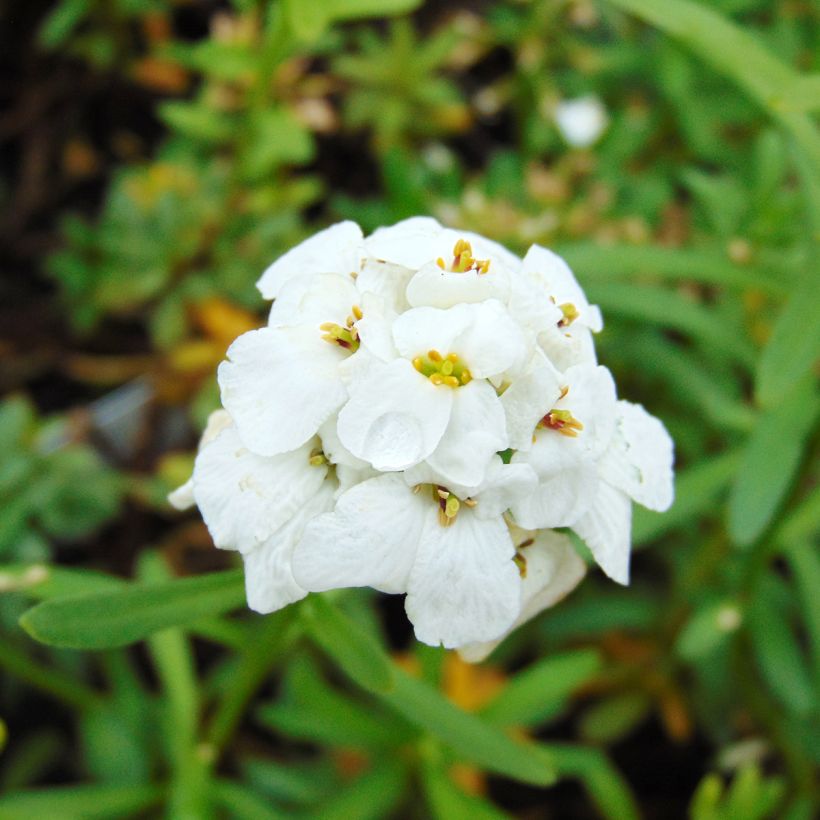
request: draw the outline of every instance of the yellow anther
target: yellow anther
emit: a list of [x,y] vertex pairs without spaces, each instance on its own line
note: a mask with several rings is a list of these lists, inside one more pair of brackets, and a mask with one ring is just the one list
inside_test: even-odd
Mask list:
[[319,326],[321,330],[326,331],[330,331],[339,326],[334,323],[330,322],[325,322]]
[[436,372],[429,377],[431,382],[435,385],[440,385],[444,383],[444,377],[440,373]]
[[562,319],[558,322],[558,327],[566,327],[572,324],[580,315],[574,304],[567,302],[558,306],[563,315]]
[[358,349],[360,343],[358,331],[354,323],[363,317],[362,309],[357,305],[351,307],[351,314],[346,318],[344,326],[331,322],[322,323],[319,327],[319,329],[326,332],[321,336],[323,340],[336,345],[352,353]]
[[[463,273],[471,270],[475,270],[480,274],[484,274],[488,273],[490,265],[490,260],[478,260],[474,258],[471,244],[467,241],[463,239],[459,239],[455,244],[453,250],[453,258],[449,270],[457,273]],[[443,259],[439,258],[437,261],[437,265],[444,270],[448,269]]]
[[430,379],[434,385],[445,385],[452,388],[456,388],[468,383],[472,377],[462,361],[456,353],[448,353],[445,358],[439,351],[432,349],[425,354],[412,359],[413,367],[424,376]]
[[460,506],[459,498],[450,494],[446,501],[444,513],[449,519],[453,519],[457,516]]
[[329,462],[323,451],[320,449],[316,449],[311,452],[308,461],[311,466],[321,466],[329,463]]
[[447,269],[446,268],[446,264],[443,258],[439,257],[436,261],[436,264],[443,270]]
[[356,305],[352,305],[352,313],[356,320],[359,320],[363,318],[363,312],[360,306]]
[[441,362],[443,357],[437,350],[432,349],[428,351],[428,358],[435,362]]
[[561,389],[561,393],[559,397],[559,401],[560,400],[564,398],[568,395],[569,391],[569,386],[563,386]]
[[450,492],[444,488],[436,487],[436,493],[439,498],[446,500],[450,496]]
[[351,316],[348,316],[346,320],[346,325],[348,328],[353,327],[355,319]]
[[461,385],[465,385],[473,379],[469,370],[464,369],[460,376]]
[[452,352],[448,354],[446,358],[450,361],[454,363],[454,364],[458,362],[459,358],[457,353]]
[[513,561],[518,568],[520,576],[522,579],[526,577],[527,571],[527,563],[526,559],[523,555],[517,554],[513,557]]
[[449,376],[453,373],[454,365],[453,361],[449,357],[442,362],[441,368],[440,372],[445,376]]
[[472,249],[470,243],[463,239],[459,239],[455,244],[453,251],[454,257],[458,257],[465,252],[472,254]]
[[419,372],[423,374],[423,362],[421,357],[417,357],[412,360],[413,367]]
[[442,380],[444,384],[452,388],[456,388],[462,385],[461,384],[458,378],[454,376],[450,375],[445,375]]
[[476,507],[478,503],[475,499],[469,498],[465,498],[467,499],[463,499],[463,502],[467,507],[472,508]]

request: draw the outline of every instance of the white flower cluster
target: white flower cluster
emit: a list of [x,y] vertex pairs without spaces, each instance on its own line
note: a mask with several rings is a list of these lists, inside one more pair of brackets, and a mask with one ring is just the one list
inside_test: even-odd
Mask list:
[[570,527],[584,540],[604,572],[620,583],[628,582],[632,499],[659,512],[672,504],[672,443],[662,424],[638,405],[617,399],[612,374],[597,363],[592,334],[602,328],[601,312],[588,301],[563,259],[536,245],[521,259],[481,236],[444,228],[432,218],[414,217],[364,237],[356,224],[344,221],[313,236],[270,265],[257,284],[264,297],[274,300],[267,326],[241,335],[231,346],[218,374],[224,409],[214,414],[201,442],[192,479],[171,497],[179,508],[196,502],[218,547],[240,551],[244,559],[249,607],[271,613],[311,592],[358,585],[406,595],[406,610],[419,640],[480,658],[513,628],[562,597],[578,583],[586,569],[567,536],[552,530]]

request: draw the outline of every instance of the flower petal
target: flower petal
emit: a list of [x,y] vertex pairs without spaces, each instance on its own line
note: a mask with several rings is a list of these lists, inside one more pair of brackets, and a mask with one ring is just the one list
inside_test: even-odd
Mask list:
[[427,459],[428,464],[442,477],[444,484],[478,485],[483,481],[487,468],[497,452],[504,450],[508,447],[504,412],[495,391],[488,382],[476,380],[453,390],[452,410],[449,423],[437,447]]
[[413,269],[369,257],[364,262],[356,281],[357,287],[362,294],[372,294],[380,297],[387,308],[397,313],[404,312],[409,306],[405,294],[408,283],[415,273]]
[[453,389],[445,386],[436,386],[414,369],[409,361],[398,359],[389,364],[368,371],[364,378],[351,386],[351,398],[339,413],[338,432],[340,440],[351,453],[381,471],[401,470],[418,463],[430,455],[439,443],[449,421],[453,398]]
[[339,364],[348,355],[343,349],[322,340],[320,330],[307,327],[294,328],[264,328],[243,334],[232,344],[227,353],[228,360],[221,363],[217,372],[223,404],[233,418],[245,446],[260,455],[273,455],[298,448],[314,435],[320,426],[345,400],[347,393],[338,372]]
[[246,552],[256,548],[274,533],[314,496],[325,479],[328,468],[309,464],[311,449],[315,442],[310,442],[295,451],[271,457],[264,457],[253,454],[242,443],[234,426],[225,429],[200,451],[196,459],[193,477],[193,495],[217,547]]
[[635,501],[652,510],[663,512],[671,506],[674,496],[674,444],[663,424],[640,405],[621,400],[617,404],[616,430],[609,447],[599,462],[600,475],[604,480],[627,493]]
[[436,263],[427,263],[418,270],[409,282],[406,289],[407,302],[413,307],[424,306],[447,308],[460,303],[477,303],[493,297],[506,303],[510,291],[509,275],[505,268],[497,263],[484,274],[474,270],[455,272],[441,269]]
[[437,510],[431,509],[427,514],[416,557],[408,582],[408,592],[405,607],[419,640],[430,645],[452,648],[475,642],[493,640],[505,632],[515,620],[520,608],[521,582],[518,570],[513,561],[514,547],[503,518],[480,519],[467,510],[461,511],[451,526],[443,527],[438,523]]
[[560,375],[555,368],[543,354],[538,353],[533,358],[526,371],[511,383],[499,398],[505,414],[510,447],[517,450],[527,451],[532,448],[534,432],[537,424],[549,410],[554,407],[561,394]]
[[359,303],[360,295],[352,279],[341,274],[309,274],[297,276],[285,283],[270,310],[268,327],[285,327],[304,324],[318,329],[320,325],[326,322],[333,322],[343,325],[351,312],[352,306]]
[[386,592],[404,592],[413,562],[427,507],[434,508],[430,500],[413,493],[398,475],[383,475],[354,486],[339,497],[334,511],[315,518],[308,523],[293,555],[293,571],[296,581],[306,589],[317,592],[342,587],[371,586]]
[[307,593],[293,578],[291,563],[294,548],[308,521],[330,509],[333,504],[333,483],[327,480],[309,502],[302,505],[293,517],[272,536],[253,550],[244,554],[246,596],[249,608],[259,613],[268,614],[305,597]]
[[542,291],[552,297],[558,305],[569,303],[574,305],[579,314],[575,321],[584,325],[594,332],[598,332],[603,328],[600,313],[597,307],[590,306],[585,294],[568,265],[561,257],[549,250],[533,244],[523,259],[521,268],[522,272],[538,284]]
[[399,316],[393,324],[393,335],[397,350],[409,360],[433,348],[443,354],[458,353],[475,378],[488,378],[503,372],[525,358],[526,344],[522,333],[502,304],[493,298],[477,304],[460,304],[444,310],[430,307],[414,308]]
[[567,439],[551,429],[538,432],[531,450],[527,453],[519,452],[512,456],[512,464],[529,464],[534,470],[538,478],[538,485],[534,492],[516,501],[510,506],[516,521],[523,528],[534,529],[570,526],[587,511],[594,498],[598,481],[595,464],[583,455],[574,439]]
[[[575,551],[569,537],[550,531],[541,531],[531,535],[533,542],[519,551],[525,560],[525,572],[522,582],[522,604],[520,613],[507,635],[511,632],[561,600],[574,589],[586,573],[586,565]],[[476,663],[484,660],[506,636],[494,641],[469,645],[459,649],[460,656],[466,661]]]
[[388,227],[379,228],[365,240],[365,247],[369,255],[379,261],[384,261],[415,270],[440,255],[438,238],[443,229],[439,222],[430,217],[411,217]]
[[609,577],[621,584],[628,584],[631,537],[631,501],[625,493],[603,481],[598,484],[598,492],[589,510],[573,525],[573,529],[586,543],[599,565]]
[[275,299],[286,282],[296,276],[314,273],[331,273],[348,274],[359,271],[361,260],[364,256],[362,245],[362,232],[358,225],[350,221],[345,221],[331,226],[307,239],[280,257],[264,271],[257,283],[257,287],[266,299]]
[[613,378],[609,370],[602,366],[578,365],[570,368],[562,374],[561,382],[566,391],[564,395],[554,406],[560,410],[570,410],[574,417],[583,424],[583,429],[579,431],[576,438],[563,437],[567,446],[580,445],[581,450],[592,458],[597,458],[608,447],[615,430],[616,402],[616,390]]

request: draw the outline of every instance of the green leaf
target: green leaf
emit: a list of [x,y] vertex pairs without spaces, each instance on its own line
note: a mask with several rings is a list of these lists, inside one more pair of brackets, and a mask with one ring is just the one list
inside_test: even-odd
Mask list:
[[804,445],[820,411],[820,401],[812,378],[797,386],[778,404],[760,413],[755,427],[747,442],[729,501],[729,534],[738,545],[746,546],[754,542],[766,529],[786,495],[804,455]]
[[756,398],[763,407],[771,407],[778,403],[789,391],[791,387],[802,379],[820,360],[820,284],[815,276],[806,276],[793,293],[775,322],[771,338],[762,352],[757,369]]
[[594,649],[582,649],[554,655],[533,664],[513,677],[497,697],[481,710],[481,716],[494,723],[502,726],[518,725],[528,726],[538,723],[560,711],[573,691],[600,671],[602,664],[601,655]]
[[223,808],[226,817],[230,817],[234,820],[285,820],[292,815],[271,805],[270,799],[260,794],[245,784],[238,782],[219,779],[213,782],[211,786],[214,802]]
[[698,660],[707,656],[725,642],[732,633],[736,631],[742,621],[742,613],[735,601],[723,600],[705,606],[695,611],[680,633],[676,645],[676,650],[681,657],[691,661]]
[[422,0],[322,0],[322,2],[302,2],[302,0],[284,0],[285,14],[290,27],[297,39],[306,42],[311,42],[319,38],[333,22],[374,16],[383,17],[408,13],[414,10],[421,5]]
[[340,667],[354,681],[365,689],[374,692],[388,691],[393,685],[393,670],[388,657],[376,641],[345,614],[321,595],[313,595],[301,605],[301,612],[308,634]]
[[609,744],[622,740],[633,731],[645,719],[651,708],[649,696],[642,692],[630,692],[619,695],[615,695],[595,703],[584,712],[579,725],[580,734],[584,739],[598,743]]
[[125,818],[144,811],[157,804],[163,796],[163,791],[160,787],[147,785],[132,786],[122,785],[82,785],[47,789],[42,789],[13,793],[0,797],[0,816],[5,820],[31,820],[35,818],[58,818],[62,820],[92,820],[96,818]]
[[757,664],[772,693],[787,709],[799,716],[806,716],[816,704],[816,692],[809,675],[797,640],[783,614],[772,604],[758,596],[748,610],[746,619]]
[[221,112],[214,110],[199,102],[166,101],[158,106],[157,112],[161,120],[173,130],[194,140],[199,140],[209,143],[222,143],[230,141],[235,132],[235,124],[231,117]]
[[635,800],[627,783],[603,752],[596,748],[559,744],[547,744],[546,748],[554,758],[560,777],[569,777],[577,779],[583,784],[603,816],[611,820],[639,820],[640,814]]
[[271,173],[279,166],[285,164],[303,164],[310,161],[314,154],[314,144],[310,131],[295,118],[286,108],[276,108],[251,113],[248,120],[247,130],[243,137],[242,149],[240,153],[240,168],[243,175],[250,179],[262,178]]
[[422,767],[422,784],[433,817],[437,820],[504,820],[509,816],[487,800],[475,795],[467,794],[456,785],[439,765],[428,762]]
[[336,791],[332,797],[304,816],[318,820],[348,820],[352,818],[359,820],[377,820],[392,816],[396,806],[405,792],[407,781],[407,773],[404,764],[387,756],[381,758],[372,769],[342,789]]
[[808,541],[792,544],[787,550],[787,559],[790,563],[802,606],[802,611],[813,659],[815,683],[820,690],[820,594],[820,560],[814,543]]
[[153,584],[135,584],[121,590],[96,592],[45,601],[24,613],[20,620],[21,625],[34,638],[49,645],[80,649],[100,649],[127,645],[167,627],[183,625],[243,606],[245,599],[242,570],[232,570],[198,577]]
[[540,786],[550,785],[555,779],[554,765],[549,754],[535,744],[516,742],[502,731],[480,718],[462,711],[427,684],[396,668],[394,690],[381,695],[382,699],[409,721],[443,742],[461,759],[474,763],[488,770],[516,780]]
[[737,361],[750,367],[754,365],[755,354],[750,342],[735,328],[716,315],[713,310],[670,290],[658,287],[618,283],[591,283],[587,289],[590,299],[598,303],[606,316],[610,314],[680,331],[700,340],[710,346],[732,355]]
[[20,591],[32,598],[39,600],[78,595],[84,593],[105,590],[123,589],[128,583],[119,578],[89,569],[71,568],[39,564],[15,565],[0,565],[0,592],[11,591]]
[[72,32],[89,11],[91,6],[91,0],[61,0],[46,18],[38,31],[38,42],[45,47],[54,48],[65,42]]

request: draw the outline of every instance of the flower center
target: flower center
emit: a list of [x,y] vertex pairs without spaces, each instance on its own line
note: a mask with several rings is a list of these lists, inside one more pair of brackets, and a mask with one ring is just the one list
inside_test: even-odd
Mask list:
[[538,426],[543,428],[555,430],[563,435],[570,437],[577,437],[579,431],[583,429],[584,425],[574,417],[570,410],[552,409],[539,421]]
[[[475,507],[478,502],[471,498],[460,499],[445,487],[440,485],[429,485],[434,502],[439,506],[438,519],[441,526],[446,527],[451,526],[456,519],[462,504],[470,508]],[[419,484],[417,490],[421,488]]]
[[356,352],[360,346],[360,342],[355,322],[362,318],[363,314],[361,309],[357,304],[351,307],[351,313],[347,318],[344,326],[331,322],[327,322],[320,325],[320,330],[324,331],[322,338],[329,343],[339,346],[352,353]]
[[455,388],[465,385],[473,379],[470,372],[464,363],[456,353],[450,353],[444,356],[436,350],[429,350],[427,354],[415,357],[412,362],[415,369],[430,380],[434,385],[444,385]]
[[480,274],[485,274],[489,272],[490,260],[478,260],[473,257],[471,244],[463,239],[459,239],[455,244],[453,251],[453,260],[448,268],[443,258],[437,258],[437,265],[444,270],[449,270],[453,272],[466,272],[470,270],[475,270]]

